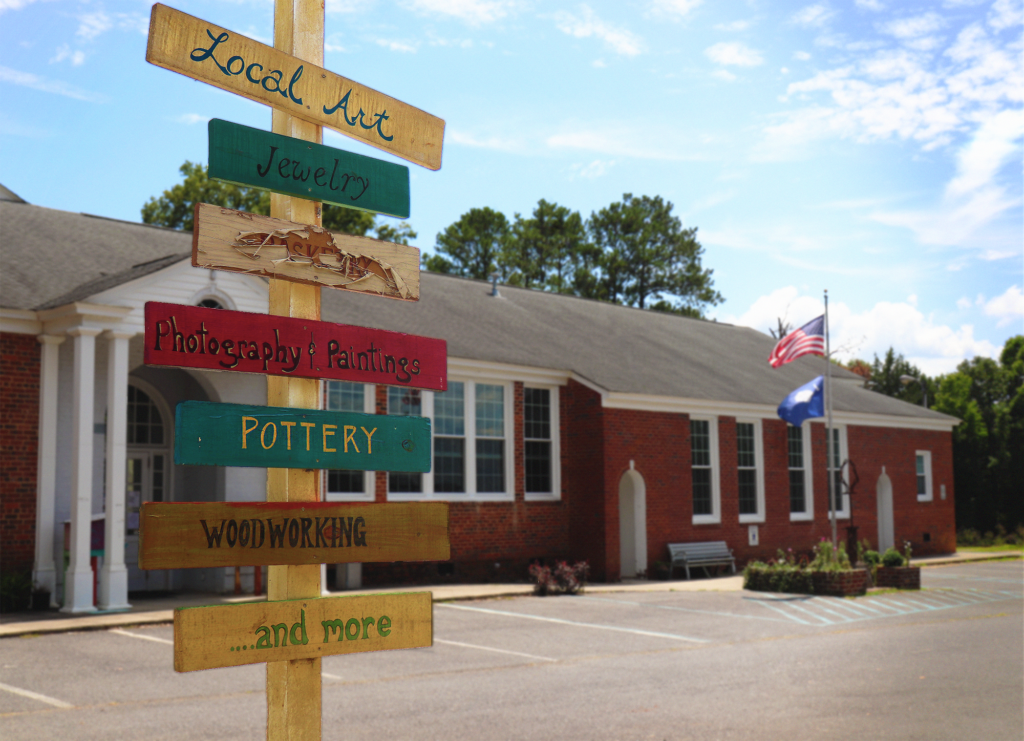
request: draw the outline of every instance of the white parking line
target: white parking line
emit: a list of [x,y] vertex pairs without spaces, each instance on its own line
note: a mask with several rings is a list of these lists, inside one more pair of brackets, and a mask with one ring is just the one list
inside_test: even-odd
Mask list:
[[326,679],[339,680],[343,680],[344,678],[340,676],[332,674],[326,672],[322,672],[321,676]]
[[444,644],[493,652],[513,655],[550,662],[557,662],[557,659],[535,655],[527,653],[471,644],[434,638],[434,642]]
[[135,638],[174,646],[174,641],[153,636],[142,635],[130,632],[117,628],[112,628],[108,632]]
[[70,709],[74,707],[72,704],[44,695],[28,690],[23,689],[0,683],[0,689],[14,694],[39,701],[61,709]]
[[710,643],[708,640],[672,634],[597,624],[579,622],[562,619],[506,611],[502,611],[442,603],[437,606],[453,609],[470,611],[560,624],[619,632],[698,643]]

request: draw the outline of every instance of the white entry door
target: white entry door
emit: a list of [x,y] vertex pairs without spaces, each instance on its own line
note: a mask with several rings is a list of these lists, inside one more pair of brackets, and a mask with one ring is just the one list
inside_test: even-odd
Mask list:
[[891,480],[883,470],[876,484],[877,515],[878,523],[878,551],[882,552],[895,545],[894,531],[893,494]]
[[127,457],[125,511],[125,559],[129,580],[129,591],[159,591],[172,589],[169,570],[143,570],[138,567],[139,528],[141,505],[146,502],[158,502],[165,501],[168,477],[168,456],[166,452],[129,450]]

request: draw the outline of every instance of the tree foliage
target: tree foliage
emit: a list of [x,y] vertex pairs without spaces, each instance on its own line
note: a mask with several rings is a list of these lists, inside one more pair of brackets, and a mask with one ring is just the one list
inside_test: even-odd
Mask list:
[[[151,197],[141,209],[143,223],[163,226],[188,231],[193,230],[194,208],[196,203],[205,203],[262,215],[270,215],[271,194],[265,190],[234,185],[209,178],[207,166],[186,161],[179,169],[184,181],[166,190],[158,197]],[[373,213],[329,204],[324,204],[322,212],[322,225],[329,230],[365,237],[372,229],[379,239],[405,244],[418,235],[404,220],[396,226],[386,222],[377,223]]]
[[679,219],[672,214],[673,205],[657,197],[624,195],[623,199],[593,214],[585,221],[576,211],[542,199],[528,218],[517,213],[510,224],[503,214],[487,207],[472,209],[437,236],[436,253],[425,257],[426,269],[486,280],[495,272],[508,284],[699,317],[705,308],[723,301],[721,295],[713,289],[712,271],[701,266],[702,247],[696,239],[696,228],[684,229]]
[[[923,374],[919,368],[906,360],[902,354],[890,347],[882,360],[876,354],[873,361],[868,386],[877,392],[918,405],[922,404],[925,388],[929,401],[934,400],[936,387],[935,380]],[[905,375],[920,379],[920,383],[903,384],[900,377]],[[864,361],[852,361],[851,365]]]

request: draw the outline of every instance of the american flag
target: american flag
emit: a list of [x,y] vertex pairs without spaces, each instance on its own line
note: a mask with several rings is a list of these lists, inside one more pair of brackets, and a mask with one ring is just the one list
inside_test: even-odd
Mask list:
[[769,358],[769,362],[772,367],[776,368],[806,354],[811,354],[823,356],[825,351],[824,322],[824,314],[806,324],[802,327],[789,333],[776,344]]

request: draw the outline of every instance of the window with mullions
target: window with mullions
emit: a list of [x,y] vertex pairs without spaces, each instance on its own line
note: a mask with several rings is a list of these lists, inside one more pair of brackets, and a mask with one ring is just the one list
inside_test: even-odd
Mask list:
[[806,485],[803,434],[802,428],[788,425],[787,430],[790,507],[791,514],[804,514],[807,510]]
[[[388,390],[388,415],[417,416],[422,416],[422,395],[421,390],[390,386]],[[419,473],[397,473],[393,472],[388,474],[388,492],[393,493],[419,493],[423,491],[423,475]]]
[[694,516],[713,514],[712,469],[711,460],[711,441],[710,422],[706,420],[695,420],[690,421],[691,433],[691,456],[693,511]]
[[[365,390],[363,384],[337,381],[329,381],[327,388],[326,408],[331,411],[354,412],[363,413],[365,409]],[[327,491],[330,495],[334,493],[349,494],[359,494],[366,493],[366,479],[365,472],[361,470],[347,470],[333,469],[327,471]]]
[[738,422],[737,427],[739,515],[758,515],[757,478],[757,468],[754,423]]
[[844,440],[843,429],[839,427],[831,427],[832,440],[828,470],[831,481],[831,495],[834,499],[837,517],[849,517],[848,507],[849,499],[844,484],[848,478],[842,467],[842,462],[845,458],[843,446]]
[[465,493],[465,383],[456,381],[449,381],[447,391],[434,394],[434,416],[432,425],[434,437],[434,488],[435,492],[452,493]]
[[476,491],[482,493],[496,493],[505,491],[505,446],[504,385],[476,384]]
[[147,394],[133,385],[129,385],[128,389],[127,428],[127,443],[135,445],[164,445],[164,430],[162,418],[157,406]]
[[917,496],[918,501],[931,501],[933,498],[932,475],[931,455],[930,451],[915,451],[916,466]]
[[524,441],[525,493],[553,493],[552,451],[551,389],[524,388]]

